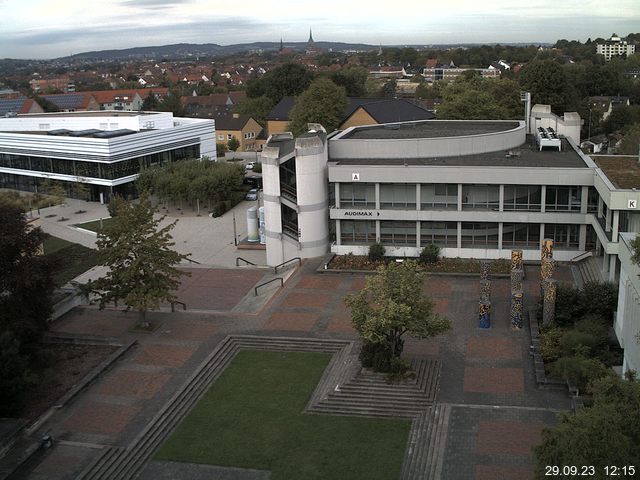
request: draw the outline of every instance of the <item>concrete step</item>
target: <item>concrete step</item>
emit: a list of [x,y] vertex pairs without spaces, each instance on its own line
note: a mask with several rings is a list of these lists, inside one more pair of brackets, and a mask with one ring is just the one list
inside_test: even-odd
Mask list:
[[91,466],[87,469],[87,474],[84,478],[94,480],[117,480],[133,478],[153,454],[217,379],[239,351],[243,349],[261,349],[279,351],[317,351],[325,353],[335,353],[351,346],[351,342],[338,340],[306,339],[279,337],[241,336],[230,336],[223,340],[195,372],[188,379],[126,450],[122,449],[117,452],[107,451]]
[[447,404],[435,405],[429,412],[422,414],[422,420],[418,417],[414,422],[410,436],[411,442],[411,449],[407,449],[400,478],[402,480],[441,480],[443,464],[451,406]]
[[413,418],[424,410],[419,409],[393,410],[381,408],[353,406],[341,406],[317,405],[312,412],[315,413],[321,413],[333,415],[350,416],[367,416],[374,417],[397,418]]

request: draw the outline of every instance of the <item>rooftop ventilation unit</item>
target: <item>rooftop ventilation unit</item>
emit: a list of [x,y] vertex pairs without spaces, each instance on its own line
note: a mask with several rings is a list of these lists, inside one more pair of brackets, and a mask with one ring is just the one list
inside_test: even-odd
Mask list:
[[536,134],[536,142],[540,151],[546,147],[550,147],[557,148],[559,152],[561,149],[561,140],[558,136],[554,129],[550,127],[546,128],[542,127],[538,127]]

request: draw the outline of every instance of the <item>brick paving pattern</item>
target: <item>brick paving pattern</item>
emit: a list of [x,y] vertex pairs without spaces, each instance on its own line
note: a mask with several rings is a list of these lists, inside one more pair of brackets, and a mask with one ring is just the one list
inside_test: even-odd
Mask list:
[[[54,331],[115,337],[125,341],[138,340],[139,344],[66,407],[46,426],[59,438],[127,446],[227,334],[252,333],[282,336],[352,339],[358,338],[351,326],[350,312],[343,302],[345,295],[361,290],[368,276],[360,274],[315,274],[319,259],[304,262],[259,314],[230,313],[264,276],[265,271],[246,269],[191,269],[192,277],[184,279],[178,297],[196,312],[150,313],[150,318],[161,326],[152,333],[135,332],[132,328],[137,322],[137,315],[116,310],[76,309],[53,326]],[[527,327],[518,333],[511,330],[509,320],[509,279],[492,279],[492,327],[486,331],[478,328],[477,310],[479,277],[433,276],[426,278],[424,290],[435,303],[435,311],[452,321],[452,330],[440,338],[419,340],[407,336],[404,351],[405,356],[440,361],[441,372],[436,404],[448,405],[452,414],[441,429],[446,435],[441,455],[443,468],[440,480],[505,480],[530,478],[534,462],[531,446],[539,442],[541,429],[556,422],[556,411],[566,410],[571,406],[566,393],[538,390],[535,386],[531,359],[526,354],[529,342]],[[68,461],[70,465],[97,453],[84,449],[76,462],[72,452],[59,450],[58,457],[34,466],[34,478],[60,478],[59,461]],[[525,306],[534,305],[539,289],[539,268],[526,265]],[[571,274],[569,267],[559,266],[556,278],[570,282]]]
[[265,325],[266,330],[277,330],[300,331],[310,331],[313,327],[318,319],[318,313],[292,312],[279,312],[273,314],[269,319]]
[[471,357],[492,359],[520,359],[522,354],[520,345],[517,339],[496,337],[471,337],[467,343],[467,358]]
[[158,392],[171,377],[169,374],[156,372],[143,372],[128,370],[118,370],[108,377],[104,383],[99,388],[98,393],[103,395],[128,396],[143,399],[150,399]]
[[162,345],[148,345],[143,347],[142,351],[134,357],[133,362],[145,365],[153,365],[176,368],[182,366],[193,354],[196,350],[196,347],[184,346]]
[[464,374],[464,386],[463,388],[465,392],[476,392],[497,394],[524,393],[524,374],[522,368],[508,368],[466,367]]
[[69,430],[78,432],[96,434],[110,436],[114,437],[119,434],[140,410],[142,407],[126,405],[109,404],[91,401],[88,401],[78,408],[70,418],[65,422],[64,427]]
[[512,421],[480,421],[477,442],[477,452],[481,454],[500,454],[523,455],[530,455],[533,447],[541,442],[541,433],[544,426],[542,423],[528,423]]

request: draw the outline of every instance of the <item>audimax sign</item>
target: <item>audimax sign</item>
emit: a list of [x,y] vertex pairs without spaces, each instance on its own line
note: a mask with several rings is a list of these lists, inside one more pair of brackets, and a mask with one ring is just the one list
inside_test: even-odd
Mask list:
[[352,211],[346,211],[342,213],[346,217],[375,217],[380,216],[380,213],[376,211],[369,211],[356,210]]

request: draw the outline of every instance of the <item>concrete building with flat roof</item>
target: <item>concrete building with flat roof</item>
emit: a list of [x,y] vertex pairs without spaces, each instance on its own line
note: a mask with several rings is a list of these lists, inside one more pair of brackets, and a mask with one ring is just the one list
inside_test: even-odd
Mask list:
[[135,194],[134,182],[142,168],[154,165],[180,160],[206,157],[216,160],[215,122],[211,120],[183,118],[175,118],[169,112],[139,112],[97,111],[90,112],[41,113],[0,118],[0,187],[34,191],[46,180],[60,181],[65,188],[77,182],[89,185],[90,199],[106,201],[113,192],[126,196]]
[[[371,243],[382,242],[389,257],[416,257],[427,244],[439,245],[443,256],[486,259],[510,258],[511,249],[521,249],[525,260],[540,261],[541,242],[548,237],[554,241],[554,258],[566,262],[583,255],[596,256],[602,278],[620,282],[620,304],[616,319],[616,331],[624,344],[634,343],[633,336],[640,334],[640,290],[636,266],[631,261],[630,241],[640,229],[640,166],[637,157],[586,156],[578,149],[581,118],[573,112],[557,118],[547,106],[535,105],[528,121],[447,121],[433,120],[353,127],[327,135],[317,124],[308,133],[295,139],[291,134],[278,134],[269,138],[262,155],[268,265],[276,265],[295,257],[309,258],[328,254],[367,254]],[[625,369],[640,368],[640,350],[634,346],[625,351]]]

